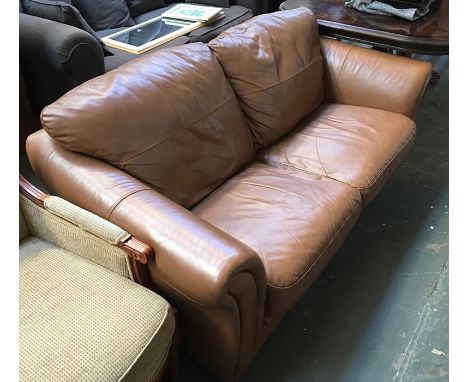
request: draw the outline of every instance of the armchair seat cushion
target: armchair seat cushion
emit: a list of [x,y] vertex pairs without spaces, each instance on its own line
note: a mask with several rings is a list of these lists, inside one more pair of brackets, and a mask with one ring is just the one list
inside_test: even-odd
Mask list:
[[20,242],[19,285],[20,307],[19,329],[20,347],[20,381],[62,381],[66,380],[111,381],[151,381],[162,369],[168,354],[175,325],[173,316],[169,311],[169,304],[155,293],[92,262],[41,239],[31,236]]
[[352,187],[319,175],[311,175],[289,169],[276,168],[262,163],[255,163],[244,170],[223,184],[194,208],[192,212],[254,249],[262,259],[265,268],[268,287],[267,292],[266,315],[271,316],[283,313],[295,303],[321,272],[344,239],[359,215],[361,202],[359,193]]
[[385,183],[396,168],[413,141],[415,137],[415,123],[407,117],[396,113],[371,108],[337,104],[323,104],[320,108],[309,115],[291,132],[273,145],[259,153],[259,158],[272,165],[295,169],[308,173],[322,175],[347,184],[360,190],[363,200],[363,205],[368,205]]

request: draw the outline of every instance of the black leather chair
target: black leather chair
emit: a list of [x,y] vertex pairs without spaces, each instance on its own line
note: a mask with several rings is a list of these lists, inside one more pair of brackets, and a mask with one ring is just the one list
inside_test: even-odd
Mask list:
[[[20,64],[22,68],[24,80],[33,113],[39,114],[44,107],[53,102],[69,90],[90,79],[113,69],[138,56],[121,50],[104,47],[99,39],[124,28],[117,28],[94,30],[89,27],[87,31],[74,26],[28,14],[28,0],[19,0],[19,42]],[[222,31],[232,26],[239,24],[257,14],[267,12],[268,0],[229,0],[229,7],[224,9],[225,17],[205,27],[195,30],[188,35],[177,38],[155,49],[162,49],[191,42],[208,42]],[[171,0],[152,0],[162,5],[130,19],[130,26],[158,16],[178,3]],[[54,1],[44,1],[49,4]]]

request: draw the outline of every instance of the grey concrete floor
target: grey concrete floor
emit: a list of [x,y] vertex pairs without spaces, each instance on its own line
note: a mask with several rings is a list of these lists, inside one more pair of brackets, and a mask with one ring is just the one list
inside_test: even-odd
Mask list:
[[[431,60],[442,78],[430,84],[416,118],[418,133],[415,146],[377,198],[365,211],[340,250],[319,279],[287,316],[261,350],[241,382],[277,381],[282,382],[322,381],[365,382],[448,381],[448,203],[449,199],[448,176],[448,56],[431,58],[421,56],[420,59]],[[181,354],[181,381],[212,382],[213,378],[188,356]],[[20,161],[21,171],[29,178],[35,180],[24,156]]]

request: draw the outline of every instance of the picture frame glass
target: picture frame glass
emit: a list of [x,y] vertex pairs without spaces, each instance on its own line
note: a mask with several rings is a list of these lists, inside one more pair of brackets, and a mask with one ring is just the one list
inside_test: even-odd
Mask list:
[[161,17],[157,17],[150,22],[137,27],[138,28],[133,27],[123,31],[119,32],[107,37],[106,40],[111,40],[138,48],[144,45],[168,35],[185,29],[193,23],[191,22],[175,22],[164,19]]

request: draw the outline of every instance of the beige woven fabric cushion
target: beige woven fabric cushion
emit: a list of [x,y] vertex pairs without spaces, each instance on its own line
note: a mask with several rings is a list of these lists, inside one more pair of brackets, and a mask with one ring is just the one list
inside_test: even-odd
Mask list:
[[116,245],[125,237],[129,234],[124,230],[110,222],[61,198],[54,196],[49,196],[45,201],[45,208],[53,214],[77,225],[85,231],[89,232],[101,238],[110,244]]
[[20,380],[29,382],[68,381],[126,381],[130,382],[151,381],[160,370],[167,356],[175,325],[173,316],[169,311],[169,305],[163,298],[143,287],[81,257],[35,237],[29,237],[20,244],[19,282],[20,286],[20,320],[19,324],[20,350]]
[[30,235],[29,229],[26,221],[20,206],[19,209],[19,240],[20,242]]
[[[49,197],[46,202],[46,208],[50,208],[53,212],[39,207],[20,194],[20,206],[28,224],[31,235],[39,237],[69,251],[86,258],[126,278],[133,279],[128,256],[125,251],[111,243],[118,242],[120,237],[124,237],[128,234],[116,226],[84,210],[56,197]],[[102,234],[103,238],[97,234]]]

